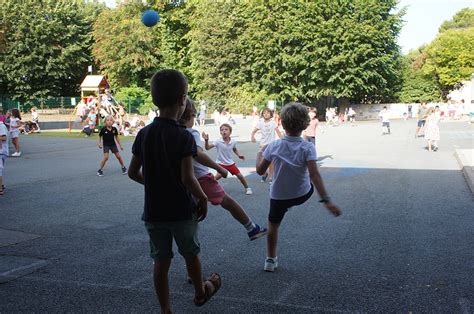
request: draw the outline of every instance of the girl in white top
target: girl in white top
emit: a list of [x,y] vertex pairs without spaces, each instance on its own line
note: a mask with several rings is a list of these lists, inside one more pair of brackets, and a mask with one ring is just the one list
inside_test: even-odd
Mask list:
[[263,270],[273,272],[278,266],[277,251],[278,229],[283,218],[288,209],[294,206],[302,204],[311,197],[315,187],[319,194],[322,202],[331,213],[336,216],[340,215],[340,210],[330,199],[325,188],[316,163],[317,160],[315,146],[311,143],[303,140],[301,136],[302,132],[309,125],[309,118],[306,108],[298,103],[290,103],[281,110],[282,123],[286,136],[269,144],[263,155],[263,159],[257,166],[257,173],[261,175],[265,173],[270,164],[274,164],[274,179],[270,191],[270,206],[267,242],[267,256]]
[[[265,108],[262,112],[263,119],[259,121],[253,130],[251,134],[251,140],[254,144],[256,142],[255,135],[259,130],[261,134],[260,147],[256,160],[257,165],[261,162],[263,153],[268,145],[275,140],[275,132],[280,139],[282,135],[279,129],[277,123],[273,119],[273,112],[270,108]],[[272,178],[272,167],[270,166],[267,172],[262,175],[262,182],[265,182],[268,177],[271,182]]]
[[12,115],[10,119],[10,137],[12,138],[12,142],[15,148],[15,152],[10,156],[14,157],[20,157],[21,155],[19,140],[20,129],[19,131],[19,129],[22,123],[21,121],[21,117],[20,112],[19,110],[15,108],[16,109],[12,109]]
[[[217,155],[216,162],[225,169],[229,171],[233,175],[237,176],[237,177],[245,188],[245,194],[249,195],[253,194],[252,190],[248,185],[246,180],[236,165],[233,159],[233,153],[235,153],[240,159],[245,160],[245,158],[239,151],[236,146],[236,140],[231,139],[232,127],[228,124],[222,124],[220,127],[220,133],[223,138],[216,140],[213,144],[209,144],[209,138],[208,134],[204,133],[202,134],[205,141],[205,147],[207,151],[215,147],[217,148]],[[216,180],[219,180],[222,176],[218,173],[215,177]]]

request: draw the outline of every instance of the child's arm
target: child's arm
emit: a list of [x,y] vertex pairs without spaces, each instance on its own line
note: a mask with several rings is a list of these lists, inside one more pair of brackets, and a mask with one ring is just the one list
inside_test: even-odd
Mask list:
[[257,174],[262,175],[264,175],[266,172],[271,163],[271,162],[267,160],[264,158],[262,158],[261,163],[257,165],[256,170]]
[[101,148],[102,150],[102,137],[99,132],[99,138],[98,136],[97,144],[100,150]]
[[205,166],[216,170],[222,177],[226,178],[228,174],[228,171],[219,165],[214,161],[199,147],[198,148],[198,152],[196,157],[195,158],[196,161]]
[[207,204],[208,198],[202,190],[196,178],[195,178],[193,170],[192,157],[188,156],[183,158],[181,162],[181,179],[184,185],[198,200],[197,209],[198,221],[201,221],[205,219],[207,215]]
[[259,129],[255,127],[251,133],[251,142],[254,143],[256,142],[255,135],[259,130]]
[[211,144],[209,144],[209,135],[203,132],[202,135],[205,142],[205,149],[208,150],[209,150],[215,147],[215,145]]
[[241,152],[237,149],[238,148],[234,146],[233,150],[235,154],[239,157],[239,159],[245,160],[245,157],[244,156],[239,153]]
[[275,131],[277,134],[280,139],[282,136],[282,132],[279,130],[278,125],[275,129]]
[[114,138],[116,143],[117,145],[118,143],[119,148],[123,151],[124,149],[120,141],[118,134],[117,135],[116,134]]
[[318,169],[317,164],[315,160],[308,160],[307,165],[310,176],[311,182],[313,183],[321,198],[321,202],[323,202],[327,209],[335,216],[339,216],[341,213],[340,209],[331,201],[324,186],[323,182]]
[[135,155],[132,155],[132,158],[130,162],[128,170],[128,174],[129,178],[141,184],[144,184],[144,180],[143,175],[141,169],[142,166],[141,161],[139,157]]

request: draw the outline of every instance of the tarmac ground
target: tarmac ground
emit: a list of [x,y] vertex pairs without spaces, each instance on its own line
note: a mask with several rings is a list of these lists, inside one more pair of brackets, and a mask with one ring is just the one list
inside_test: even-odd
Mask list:
[[[465,122],[442,121],[438,152],[427,152],[424,138],[414,138],[416,120],[392,121],[391,135],[382,135],[380,122],[360,122],[332,127],[322,126],[317,137],[318,161],[328,192],[344,213],[338,218],[331,216],[318,201],[317,193],[306,203],[289,211],[280,227],[279,254],[280,267],[273,273],[263,272],[266,242],[264,238],[250,242],[243,227],[221,208],[210,205],[208,217],[200,225],[199,236],[202,248],[203,274],[221,273],[223,288],[202,308],[194,307],[192,286],[187,283],[183,258],[176,252],[169,275],[173,308],[178,313],[241,313],[389,312],[472,313],[474,306],[474,208],[473,195],[464,177],[455,150],[462,150],[469,157],[474,147],[473,126]],[[140,219],[143,205],[143,188],[122,174],[116,159],[112,155],[101,178],[95,175],[102,155],[94,140],[85,139],[21,136],[23,157],[7,159],[4,177],[7,192],[0,199],[0,312],[160,312],[152,282],[152,268],[146,231]],[[253,190],[254,195],[246,195],[236,177],[220,181],[226,192],[240,202],[255,222],[267,225],[269,183],[262,183],[254,171],[257,145],[249,142],[251,120],[238,120],[233,133],[246,160],[237,162]],[[122,154],[127,164],[130,160],[132,140],[123,142],[125,150]],[[217,126],[207,125],[199,129],[210,133],[211,140],[218,136]]]

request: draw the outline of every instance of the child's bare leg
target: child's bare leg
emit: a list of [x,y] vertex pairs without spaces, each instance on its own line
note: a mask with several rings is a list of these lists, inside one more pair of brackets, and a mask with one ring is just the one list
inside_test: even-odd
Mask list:
[[155,289],[161,308],[161,313],[172,313],[169,297],[168,273],[171,263],[171,259],[155,259],[154,270],[153,276]]
[[15,148],[16,152],[20,152],[20,147],[19,140],[18,138],[14,138],[13,137],[12,142]]
[[277,255],[277,249],[278,233],[278,229],[280,224],[269,222],[268,224],[267,245],[267,256],[270,257],[276,257]]
[[190,278],[191,278],[194,285],[195,291],[195,295],[198,299],[202,299],[203,298],[205,294],[204,285],[202,279],[202,272],[200,259],[198,255],[191,257],[185,257],[185,260],[188,274]]
[[250,220],[250,219],[243,208],[237,203],[234,199],[227,195],[225,195],[220,205],[225,209],[230,212],[230,213],[233,217],[235,219],[241,223],[241,224],[246,225]]
[[244,176],[240,173],[236,175],[237,177],[246,189],[248,188],[248,185]]
[[115,156],[119,162],[121,166],[121,167],[125,167],[124,162],[119,152],[113,154],[115,155]]
[[431,144],[431,140],[429,140],[428,143],[428,149],[431,153],[432,149],[431,145],[432,146]]
[[103,169],[105,165],[108,160],[109,156],[109,153],[104,153],[103,159],[101,161],[99,167],[100,165],[99,169],[101,170]]

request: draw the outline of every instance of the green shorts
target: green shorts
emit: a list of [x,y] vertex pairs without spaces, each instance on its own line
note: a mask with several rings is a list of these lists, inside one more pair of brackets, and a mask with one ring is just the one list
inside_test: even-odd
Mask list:
[[172,247],[174,238],[178,248],[179,253],[184,257],[190,257],[197,256],[200,252],[200,244],[197,237],[198,223],[196,217],[190,220],[171,222],[145,222],[145,226],[149,235],[150,241],[150,256],[154,259],[171,259],[173,256],[173,252]]

